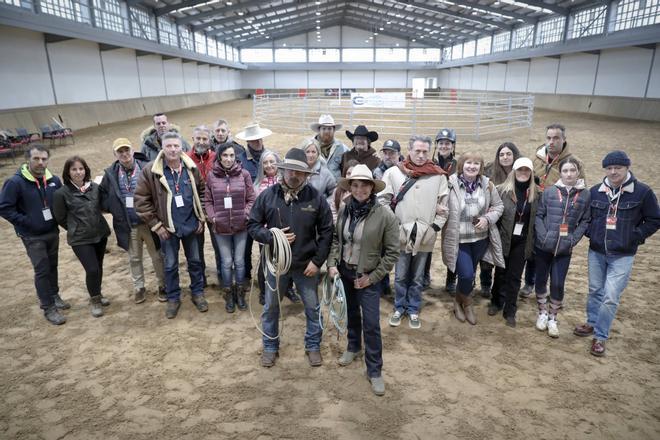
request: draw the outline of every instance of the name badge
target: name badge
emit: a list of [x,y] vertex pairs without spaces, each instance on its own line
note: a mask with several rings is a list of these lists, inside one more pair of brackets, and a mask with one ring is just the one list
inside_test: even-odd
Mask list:
[[49,221],[53,219],[52,214],[50,208],[44,208],[42,211],[43,217],[45,221]]
[[564,224],[560,224],[559,232],[559,236],[561,237],[565,237],[568,236],[568,224],[562,223]]
[[227,209],[232,209],[232,198],[230,197],[224,197],[224,208]]
[[131,196],[127,196],[125,199],[125,204],[127,208],[134,208],[134,198]]
[[175,198],[175,203],[177,208],[183,207],[184,205],[183,195],[176,195]]
[[523,223],[516,223],[514,227],[513,234],[513,235],[518,236],[520,236],[522,233],[524,225]]
[[606,229],[609,230],[616,230],[616,226],[617,218],[613,216],[608,216],[606,219]]

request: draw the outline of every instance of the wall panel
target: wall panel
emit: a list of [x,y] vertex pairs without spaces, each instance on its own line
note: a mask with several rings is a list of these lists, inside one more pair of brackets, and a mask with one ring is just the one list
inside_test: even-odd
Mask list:
[[49,55],[58,104],[102,101],[106,100],[106,94],[101,59],[97,43],[79,40],[69,40],[55,43],[48,43],[47,48]]
[[469,90],[473,88],[472,84],[473,80],[473,67],[461,67],[459,73],[459,89]]
[[525,92],[527,88],[529,66],[529,62],[513,61],[509,61],[507,69],[507,73],[505,83],[505,90],[513,92]]
[[653,49],[637,48],[604,50],[601,52],[594,94],[597,95],[614,96],[637,97],[644,97],[653,54]]
[[339,88],[340,86],[340,71],[326,71],[320,70],[318,71],[309,71],[309,88],[312,89]]
[[407,84],[407,71],[397,71],[393,70],[389,71],[382,70],[384,71],[375,70],[375,87],[379,89],[393,89],[406,88]]
[[281,89],[307,89],[307,71],[275,71],[275,82],[274,87]]
[[183,62],[183,73],[184,87],[185,93],[195,93],[199,92],[199,78],[197,66],[196,62]]
[[163,64],[162,58],[158,55],[150,55],[146,56],[141,56],[137,57],[137,61],[139,73],[140,84],[143,97],[165,95],[166,93]]
[[[258,89],[256,88],[270,89],[274,88],[274,78],[273,71],[244,71],[242,74],[242,79],[243,87],[247,89]],[[228,87],[230,87],[230,81],[228,77]]]
[[177,58],[176,59],[164,60],[163,65],[166,93],[168,95],[176,95],[185,93],[184,84],[182,60]]
[[472,85],[472,89],[477,90],[487,90],[487,85],[489,69],[488,65],[475,65],[473,71]]
[[542,57],[543,58],[534,58],[531,61],[527,91],[531,93],[554,93],[559,65],[559,59]]
[[506,72],[507,67],[506,64],[500,63],[490,63],[489,66],[488,78],[486,90],[491,91],[503,91],[505,86]]
[[207,92],[211,90],[211,85],[210,72],[209,70],[210,66],[206,64],[198,65],[199,88],[199,92]]
[[660,98],[660,44],[657,44],[655,51],[655,55],[650,77],[648,84],[647,98]]
[[561,94],[572,94],[591,95],[593,91],[598,60],[598,55],[582,53],[572,54],[562,55],[560,60],[556,93]]
[[365,71],[342,71],[341,84],[342,88],[374,88],[374,73],[370,70]]
[[101,53],[103,68],[105,75],[108,98],[110,100],[137,98],[141,97],[140,82],[135,51],[130,49],[119,49],[115,50],[102,51]]

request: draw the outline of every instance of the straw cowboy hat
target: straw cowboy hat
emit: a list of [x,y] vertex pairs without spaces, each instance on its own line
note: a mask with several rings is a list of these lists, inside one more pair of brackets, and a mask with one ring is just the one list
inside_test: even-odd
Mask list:
[[363,125],[358,125],[353,133],[347,130],[345,132],[347,137],[352,141],[353,141],[354,136],[362,136],[367,137],[370,142],[375,142],[378,138],[378,133],[374,131],[370,131]]
[[291,148],[286,154],[284,160],[276,165],[278,168],[288,170],[298,171],[310,174],[318,174],[311,169],[308,165],[306,161],[306,154],[302,149],[298,148]]
[[343,127],[343,124],[335,123],[333,117],[328,114],[324,114],[319,117],[318,123],[314,123],[310,125],[311,131],[319,132],[321,126],[329,126],[334,127],[336,131]]
[[351,180],[360,180],[369,181],[374,184],[373,193],[379,193],[384,189],[386,185],[383,181],[378,179],[374,179],[371,171],[365,164],[359,164],[352,168],[351,177],[340,178],[338,182],[338,187],[345,191],[350,191]]
[[265,128],[261,128],[258,123],[253,123],[253,124],[246,126],[244,130],[238,133],[235,137],[241,140],[248,141],[256,140],[264,138],[272,134],[271,130]]

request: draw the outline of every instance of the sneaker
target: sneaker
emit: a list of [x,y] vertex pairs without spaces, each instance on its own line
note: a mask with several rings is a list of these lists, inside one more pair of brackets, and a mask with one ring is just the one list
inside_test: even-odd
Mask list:
[[529,284],[525,284],[523,288],[519,290],[519,296],[522,298],[529,298],[534,290],[534,285]]
[[60,313],[57,307],[54,305],[47,308],[49,309],[44,310],[44,315],[47,321],[54,325],[63,325],[66,321],[66,317]]
[[208,311],[208,304],[204,296],[204,294],[200,294],[198,295],[193,295],[192,294],[191,299],[193,303],[196,307],[199,312],[204,312]]
[[594,328],[585,322],[584,324],[577,325],[574,330],[574,335],[581,337],[591,336],[594,332]]
[[274,366],[277,358],[279,355],[277,351],[275,352],[268,352],[264,351],[262,354],[261,359],[261,365],[264,367],[269,368]]
[[548,335],[553,338],[557,338],[559,337],[559,333],[558,324],[556,319],[549,319],[547,323]]
[[421,328],[421,322],[419,318],[419,315],[415,314],[410,314],[409,317],[409,327],[413,329],[417,329]]
[[90,311],[93,317],[97,318],[103,316],[104,313],[102,307],[102,302],[100,294],[99,296],[95,296],[90,298],[89,302],[90,306]]
[[160,302],[167,302],[167,296],[165,288],[161,286],[158,287],[157,300]]
[[168,319],[172,319],[176,317],[181,304],[178,300],[176,301],[168,301],[167,305],[166,314],[166,318]]
[[393,327],[397,327],[401,324],[402,314],[398,311],[396,311],[390,316],[389,321],[389,325]]
[[62,299],[59,294],[54,294],[53,297],[54,303],[56,308],[61,310],[65,310],[70,309],[71,305],[67,302]]
[[605,354],[606,350],[605,345],[605,341],[601,341],[593,338],[590,353],[591,354],[597,357],[603,357]]
[[382,376],[377,376],[379,377],[369,377],[369,380],[371,384],[371,388],[373,393],[378,396],[383,396],[385,393],[385,385]]
[[341,366],[347,366],[351,364],[351,363],[361,356],[362,352],[353,352],[346,350],[338,360],[338,364]]
[[145,288],[140,288],[139,290],[135,292],[134,297],[134,302],[137,304],[143,303],[146,299],[146,292]]
[[540,312],[537,317],[536,326],[537,330],[541,331],[545,331],[547,329],[548,323],[548,316],[547,312]]

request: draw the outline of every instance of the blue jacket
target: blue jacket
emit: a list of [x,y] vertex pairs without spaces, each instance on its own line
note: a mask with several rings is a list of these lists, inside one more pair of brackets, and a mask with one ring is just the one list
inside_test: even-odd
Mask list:
[[605,255],[634,255],[637,251],[638,246],[657,231],[660,226],[660,210],[656,196],[650,187],[640,182],[632,175],[623,185],[617,212],[616,230],[606,229],[606,219],[610,205],[607,193],[607,187],[604,183],[594,186],[590,189],[591,197],[591,223],[586,235],[590,238],[590,249]]
[[[27,164],[23,164],[15,174],[5,182],[0,197],[0,215],[13,225],[17,235],[29,237],[58,231],[58,226],[53,217],[49,221],[44,220],[43,188],[39,188],[35,179],[29,171]],[[45,195],[46,204],[51,210],[52,217],[53,195],[62,185],[60,179],[47,170],[45,176],[46,180]]]
[[[534,227],[536,236],[535,247],[543,251],[557,255],[569,255],[585,233],[589,224],[590,212],[589,208],[590,194],[586,189],[583,182],[579,181],[577,186],[572,188],[569,193],[560,181],[553,185],[546,188],[538,205]],[[560,226],[564,219],[564,212],[566,208],[566,222],[568,226],[568,236],[560,237]]]
[[[259,167],[260,161],[255,159],[250,152],[248,148],[246,148],[245,151],[239,154],[236,154],[237,159],[239,160],[244,170],[248,171],[252,179],[253,184],[256,179]],[[265,146],[263,151],[266,151]]]

